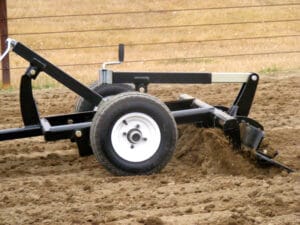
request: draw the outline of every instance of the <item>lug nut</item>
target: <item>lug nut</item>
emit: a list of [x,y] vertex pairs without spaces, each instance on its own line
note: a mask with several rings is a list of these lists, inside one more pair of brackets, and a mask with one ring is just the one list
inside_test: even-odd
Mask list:
[[146,141],[147,141],[147,138],[144,137],[143,140]]
[[128,125],[127,121],[125,120],[121,121],[126,125]]
[[131,149],[135,148],[134,147],[134,145],[131,145]]

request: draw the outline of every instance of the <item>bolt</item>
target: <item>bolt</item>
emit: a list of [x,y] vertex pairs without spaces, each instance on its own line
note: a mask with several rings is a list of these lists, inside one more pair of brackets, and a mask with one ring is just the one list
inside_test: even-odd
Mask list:
[[144,137],[143,140],[146,141],[147,141],[147,138]]
[[74,121],[72,119],[68,119],[67,122],[68,124],[72,124]]
[[131,145],[131,149],[135,148],[134,147],[134,145]]
[[76,130],[75,132],[75,136],[78,138],[82,137],[82,132],[80,130]]
[[136,126],[137,129],[141,127],[140,126],[138,123]]
[[140,92],[145,93],[146,89],[145,91],[145,87],[140,87],[139,90]]
[[125,132],[123,132],[123,135],[126,136],[128,134]]
[[267,149],[264,149],[263,152],[266,156],[268,153]]
[[252,75],[251,78],[252,81],[255,81],[259,78],[255,75]]
[[35,75],[36,73],[37,72],[33,69],[31,69],[30,72],[31,75]]

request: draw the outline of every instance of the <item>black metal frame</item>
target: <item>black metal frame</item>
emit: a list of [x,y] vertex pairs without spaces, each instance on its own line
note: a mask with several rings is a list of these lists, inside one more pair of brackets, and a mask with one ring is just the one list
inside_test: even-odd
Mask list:
[[[85,86],[57,67],[22,44],[18,42],[13,47],[14,52],[29,62],[30,65],[21,79],[20,90],[20,104],[22,117],[24,124],[24,128],[17,128],[0,130],[0,141],[44,135],[46,141],[50,141],[64,139],[78,140],[82,137],[75,135],[77,130],[83,132],[90,128],[92,119],[95,113],[94,111],[52,116],[41,118],[40,117],[32,92],[32,80],[36,78],[40,72],[44,72],[94,105],[97,106],[102,99],[102,96]],[[187,123],[195,123],[201,127],[218,127],[224,130],[224,132],[231,140],[235,148],[240,149],[241,143],[245,144],[249,147],[257,149],[263,137],[263,127],[257,122],[247,117],[249,113],[253,100],[258,82],[258,74],[249,74],[247,81],[243,83],[239,93],[233,104],[228,110],[225,106],[214,107],[191,97],[185,97],[176,101],[166,102],[173,116],[178,124]],[[134,83],[137,91],[143,88],[147,93],[147,88],[150,83],[164,83],[207,84],[212,83],[212,74],[208,73],[156,73],[134,72],[112,72],[112,83]],[[243,120],[247,125],[247,129],[246,136],[240,136],[240,124]],[[278,165],[264,155],[263,159],[274,164]],[[253,139],[248,143],[249,137]],[[256,79],[251,79],[254,75]]]
[[[22,117],[24,124],[23,128],[0,130],[0,141],[21,138],[44,135],[46,140],[71,139],[75,139],[74,131],[89,128],[94,112],[77,113],[41,118],[40,117],[32,92],[32,80],[37,78],[40,72],[44,72],[88,101],[97,106],[102,99],[100,95],[79,82],[21,43],[19,41],[13,48],[14,52],[29,62],[30,64],[21,79],[20,90],[20,104]],[[147,87],[149,83],[162,83],[209,84],[213,81],[211,73],[156,73],[134,72],[112,72],[112,83],[131,83],[135,84],[137,90],[143,87],[147,92]],[[211,107],[208,109],[196,109],[191,100],[178,100],[180,101],[167,102],[166,105],[170,108],[177,123],[195,123],[205,127],[220,126],[216,120]],[[237,108],[237,115],[247,117],[253,100],[258,80],[254,81],[250,80],[251,74],[247,82],[243,84],[238,96],[235,101],[232,108]]]
[[[212,73],[163,73],[159,72],[155,73],[143,72],[112,72],[112,83],[131,83],[135,84],[136,90],[140,90],[142,87],[147,93],[147,88],[150,83],[157,83],[164,84],[162,83],[175,84],[212,84]],[[250,111],[255,94],[256,90],[259,80],[258,74],[252,73],[248,75],[247,82],[243,83],[238,95],[234,101],[233,106],[235,106],[237,110],[236,114],[239,116],[248,116]],[[252,75],[256,77],[256,80],[251,79]]]
[[38,76],[39,72],[43,71],[56,80],[61,83],[65,86],[85,99],[95,105],[96,105],[102,100],[102,96],[87,87],[54,65],[25,46],[19,42],[14,46],[13,51],[20,56],[30,63],[30,66],[25,74],[29,77],[34,79]]

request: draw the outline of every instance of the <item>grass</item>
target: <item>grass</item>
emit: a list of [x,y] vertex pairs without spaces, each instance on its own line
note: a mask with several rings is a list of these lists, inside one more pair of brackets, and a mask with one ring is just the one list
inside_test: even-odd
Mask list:
[[260,70],[259,72],[260,74],[264,74],[268,75],[273,74],[282,70],[275,65],[270,66],[272,67],[266,67]]
[[[298,53],[288,54],[200,59],[189,60],[188,58],[215,55],[231,55],[244,53],[298,50],[300,36],[246,40],[214,41],[205,42],[204,40],[244,37],[288,35],[300,34],[299,22],[264,23],[267,20],[277,20],[298,18],[300,6],[278,6],[280,7],[247,8],[237,9],[158,13],[92,16],[15,20],[9,20],[9,32],[14,33],[77,30],[98,29],[114,27],[129,27],[212,23],[246,21],[262,21],[261,23],[236,25],[206,26],[181,28],[133,30],[73,33],[38,35],[10,35],[33,49],[99,45],[114,45],[121,43],[167,42],[194,41],[198,39],[198,43],[188,43],[161,45],[127,46],[125,52],[125,61],[129,61],[168,58],[180,58],[180,59],[150,62],[126,63],[111,69],[133,71],[234,71],[262,71],[266,73],[276,72],[276,69],[291,70],[298,67],[300,59]],[[69,6],[62,8],[54,0],[37,0],[33,1],[11,0],[8,3],[8,17],[76,14],[110,12],[135,11],[166,9],[220,7],[254,4],[252,5],[279,3],[275,0],[254,0],[250,2],[245,0],[239,1],[234,0],[226,1],[210,0],[212,1],[183,0],[153,1],[123,0],[121,5],[119,0],[85,0],[84,4],[79,0],[64,0],[64,4]],[[79,49],[74,50],[70,49],[47,51],[38,51],[38,53],[56,65],[77,64],[115,60],[117,56],[117,47],[99,48]],[[90,66],[61,66],[60,68],[86,84],[98,78],[99,64]],[[60,86],[44,76],[36,81],[34,88],[48,88]],[[17,88],[24,69],[13,69],[11,73],[12,87]],[[11,54],[10,62],[12,67],[27,67],[28,63],[14,54]],[[292,0],[288,0],[284,3],[295,2]]]
[[9,91],[13,91],[15,88],[13,86],[9,86],[4,88],[3,85],[3,84],[4,83],[0,82],[0,92],[2,90]]
[[51,88],[58,87],[58,84],[52,83],[46,83],[42,84],[38,83],[32,86],[33,90],[34,89],[40,90],[38,89],[47,89]]
[[[32,88],[35,89],[39,90],[40,89],[47,89],[57,87],[59,87],[60,84],[52,78],[47,76],[44,75],[46,74],[41,73],[37,78],[36,80],[32,80]],[[19,88],[19,84],[15,86],[10,85],[10,86],[4,88],[2,82],[0,82],[0,90],[4,90],[10,91],[15,90]],[[22,80],[20,78],[19,82]]]

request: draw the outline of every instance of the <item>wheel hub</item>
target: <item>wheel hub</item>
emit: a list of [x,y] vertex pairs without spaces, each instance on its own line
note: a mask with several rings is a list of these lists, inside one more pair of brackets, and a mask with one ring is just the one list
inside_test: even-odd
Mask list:
[[151,117],[146,114],[142,113],[130,113],[126,114],[116,121],[113,127],[111,135],[111,141],[114,149],[117,154],[122,158],[129,161],[134,162],[140,162],[146,160],[150,158],[155,154],[159,147],[161,139],[161,134],[160,129],[156,122]]
[[128,132],[127,137],[128,141],[132,143],[133,144],[135,144],[139,142],[142,138],[142,132],[138,129],[132,129]]

